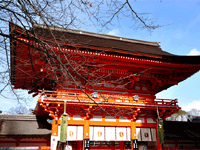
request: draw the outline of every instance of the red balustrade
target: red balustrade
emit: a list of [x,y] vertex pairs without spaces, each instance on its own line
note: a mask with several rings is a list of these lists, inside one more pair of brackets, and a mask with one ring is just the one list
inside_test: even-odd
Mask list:
[[112,94],[114,95],[108,94],[101,94],[97,93],[93,94],[81,93],[76,93],[53,91],[40,91],[39,96],[40,94],[38,101],[42,102],[43,101],[52,101],[56,102],[63,101],[71,102],[84,103],[94,103],[94,101],[97,103],[111,104],[112,103],[125,105],[128,104],[132,104],[132,105],[136,104],[147,105],[168,106],[168,107],[173,106],[177,106],[178,100],[176,99],[157,99],[153,98],[156,96],[144,95],[146,96],[139,96],[137,100],[134,100],[134,97],[129,95],[122,95],[114,93]]

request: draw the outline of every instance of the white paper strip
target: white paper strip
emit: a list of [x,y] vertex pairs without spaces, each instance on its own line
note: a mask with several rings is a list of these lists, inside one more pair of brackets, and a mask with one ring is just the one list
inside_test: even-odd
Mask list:
[[83,126],[77,126],[77,135],[76,139],[80,141],[84,140],[83,139]]
[[67,141],[76,141],[76,139],[77,135],[76,137],[77,132],[76,129],[77,131],[77,126],[68,126],[67,133]]
[[89,135],[90,141],[93,141],[94,139],[94,128],[95,127],[91,126],[89,128]]
[[126,137],[127,137],[126,134],[126,128],[124,127],[116,127],[116,140],[119,141],[126,141],[127,140]]
[[115,127],[105,127],[105,141],[115,141],[116,140],[115,137]]
[[128,127],[126,128],[127,132],[127,139],[126,137],[127,141],[131,141],[131,132],[130,127]]
[[137,141],[142,141],[141,136],[141,128],[136,128],[136,138],[139,140]]
[[[57,136],[51,136],[51,147],[52,149],[56,149],[57,144],[60,139],[60,135],[59,137]],[[16,149],[17,149],[17,148],[16,147]]]
[[94,127],[94,139],[92,140],[97,141],[104,141],[104,127]]
[[[83,126],[68,126],[67,133],[67,140],[70,141],[78,141],[76,140],[82,141],[83,139]],[[58,137],[60,140],[60,126],[58,126]]]

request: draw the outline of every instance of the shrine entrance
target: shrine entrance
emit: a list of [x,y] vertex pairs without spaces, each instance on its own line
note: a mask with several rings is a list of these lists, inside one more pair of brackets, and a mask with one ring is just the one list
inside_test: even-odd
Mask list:
[[[131,150],[131,142],[127,141],[121,141],[117,142],[113,141],[112,142],[104,141],[90,141],[90,150]],[[69,141],[65,143],[65,149],[69,150],[73,149],[71,150],[82,150],[83,148],[83,142],[81,141]],[[57,149],[61,149],[61,145],[58,145]],[[66,148],[67,146],[68,148],[68,149]]]
[[[131,150],[131,142],[129,141],[109,141],[111,142],[105,141],[90,141],[90,150]],[[65,143],[65,149],[69,150],[73,149],[71,150],[82,150],[83,148],[83,141],[69,141]],[[147,150],[148,144],[147,142],[138,142],[138,149]],[[58,150],[62,150],[61,145],[58,145]],[[68,148],[68,149],[66,148],[67,146]]]
[[[91,126],[89,127],[90,133],[89,131],[89,136],[88,143],[89,141],[89,146],[86,146],[91,150],[131,150],[130,128],[131,127],[101,127]],[[69,147],[65,149],[69,150],[83,150],[85,139],[83,139],[83,126],[68,126],[67,135],[67,142],[63,145],[66,145],[63,147]],[[56,147],[59,149],[63,146],[61,144],[58,138],[58,143]],[[58,126],[58,137],[60,137],[60,126]]]
[[112,142],[104,141],[91,141],[90,144],[90,150],[131,150],[131,142],[129,141],[110,141]]

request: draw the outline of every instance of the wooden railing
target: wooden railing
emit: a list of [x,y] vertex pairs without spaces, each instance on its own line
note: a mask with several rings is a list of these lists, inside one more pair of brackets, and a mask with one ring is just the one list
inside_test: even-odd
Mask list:
[[39,95],[40,95],[39,99],[37,100],[42,101],[63,101],[65,100],[69,102],[83,102],[91,103],[95,101],[95,102],[100,103],[105,103],[126,104],[140,104],[165,106],[177,106],[178,101],[176,100],[178,99],[155,99],[155,96],[149,95],[138,95],[138,99],[136,100],[135,101],[134,96],[126,95],[122,95],[113,93],[113,95],[109,94],[104,94],[94,93],[86,95],[87,94],[81,93],[77,93],[63,92],[45,91],[40,91]]

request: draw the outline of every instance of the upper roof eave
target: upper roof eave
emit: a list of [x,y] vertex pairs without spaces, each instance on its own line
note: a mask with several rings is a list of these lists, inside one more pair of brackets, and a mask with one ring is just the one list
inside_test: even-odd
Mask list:
[[[86,31],[73,29],[65,28],[58,27],[54,26],[50,26],[49,29],[65,32],[76,34],[80,34],[90,36],[101,38],[115,40],[123,41],[128,42],[142,44],[154,46],[156,46],[160,47],[159,43],[161,42],[156,42],[141,40],[128,38],[122,37],[111,35],[106,34],[102,34]],[[47,29],[47,27],[45,25],[41,24],[36,24],[35,27],[43,28]]]
[[105,49],[102,51],[106,51],[106,49],[113,49],[113,53],[115,50],[119,50],[122,54],[130,53],[131,55],[135,55],[139,54],[141,56],[146,56],[146,54],[150,54],[151,56],[149,57],[162,58],[159,56],[166,55],[170,55],[168,56],[174,55],[164,51],[160,48],[159,42],[152,42],[146,41],[127,38],[103,34],[99,34],[85,31],[70,29],[52,26],[39,25],[35,25],[32,30],[40,37],[47,38],[49,38],[49,40],[53,40],[51,39],[54,38],[59,41],[66,42],[72,44],[72,47],[74,44],[74,47],[79,47],[85,45],[93,47],[101,48]]
[[[103,48],[108,48],[104,51],[110,51],[109,49],[113,49],[113,52],[115,52],[132,55],[136,55],[140,57],[149,57],[157,59],[163,59],[164,61],[168,61],[177,63],[192,64],[200,64],[200,56],[184,56],[174,55],[164,51],[160,48],[159,42],[152,42],[134,39],[132,39],[121,37],[114,36],[102,34],[93,33],[91,32],[78,30],[72,29],[67,29],[59,27],[51,26],[48,27],[52,30],[75,34],[78,35],[84,35],[88,37],[93,37],[97,39],[98,37],[98,41],[96,42],[102,41],[99,39],[104,39],[113,41],[118,41],[119,43],[123,41],[124,42],[127,44],[133,43],[141,45],[145,45],[148,47],[141,47],[143,48],[141,49],[147,48],[147,50],[145,51],[138,51],[137,52],[137,48],[141,48],[140,46],[136,45],[136,49],[136,50],[128,49],[122,50],[124,49],[118,49],[119,51],[115,51],[115,49],[117,50],[117,48],[110,47],[105,47]],[[47,29],[47,26],[46,26],[42,24],[38,24],[38,25],[33,26],[37,28],[34,29]],[[18,31],[23,32],[24,32],[22,28],[20,26],[10,23],[10,26],[14,26]],[[156,51],[151,53],[152,52],[148,52],[148,50],[152,50],[155,49],[156,49]],[[82,44],[78,44],[77,47],[78,47],[85,44],[83,42]],[[92,47],[101,47],[99,45],[95,46],[96,45],[92,45]],[[93,42],[88,44],[93,44]],[[103,47],[105,44],[102,44]],[[146,54],[150,54],[151,55],[146,55]],[[131,45],[131,46],[135,46],[135,45]],[[123,47],[124,46],[120,47],[123,48]]]

